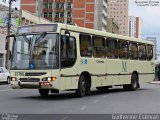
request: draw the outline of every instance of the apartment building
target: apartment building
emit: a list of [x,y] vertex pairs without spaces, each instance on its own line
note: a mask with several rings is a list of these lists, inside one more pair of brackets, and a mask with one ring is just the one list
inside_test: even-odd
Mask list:
[[107,0],[65,0],[25,0],[21,0],[21,8],[22,10],[26,10],[37,15],[49,20],[53,22],[58,22],[72,24],[77,24],[78,26],[90,28],[100,30],[106,31],[107,29]]
[[109,18],[112,18],[118,22],[119,26],[119,34],[128,36],[128,0],[108,0],[108,14]]
[[129,16],[129,20],[128,24],[129,24],[128,32],[130,37],[141,38],[142,24],[142,18],[133,16]]

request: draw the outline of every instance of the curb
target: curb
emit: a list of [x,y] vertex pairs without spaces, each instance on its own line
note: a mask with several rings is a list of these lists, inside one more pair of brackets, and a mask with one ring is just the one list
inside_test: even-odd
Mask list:
[[160,81],[151,81],[153,82],[149,82],[152,84],[160,84]]

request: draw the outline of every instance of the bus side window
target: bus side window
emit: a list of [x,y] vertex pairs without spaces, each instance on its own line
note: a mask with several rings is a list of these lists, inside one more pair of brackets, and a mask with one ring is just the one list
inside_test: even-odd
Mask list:
[[153,46],[149,45],[147,45],[147,60],[151,60],[153,57]]
[[76,50],[76,41],[74,37],[70,37],[62,35],[61,38],[61,56],[60,54],[61,60],[61,67],[69,67],[73,66],[76,60],[76,55],[77,57]]
[[102,37],[94,36],[92,37],[93,45],[93,55],[94,57],[105,58],[106,56],[106,52],[105,43],[105,39]]
[[146,48],[145,44],[139,44],[139,59],[142,60],[146,60],[147,57],[146,52]]
[[138,48],[137,43],[130,42],[129,47],[129,53],[130,59],[135,59],[133,60],[138,59]]
[[107,54],[107,58],[109,58],[113,59],[118,58],[118,53],[117,44],[117,40],[113,38],[107,38],[106,43]]
[[119,42],[118,46],[119,44],[119,58],[126,59],[129,57],[128,52],[128,42],[127,41],[119,40],[118,44]]
[[80,34],[79,39],[80,37],[80,55],[83,57],[91,57],[92,55],[92,51],[91,40],[91,36],[89,35],[84,34]]

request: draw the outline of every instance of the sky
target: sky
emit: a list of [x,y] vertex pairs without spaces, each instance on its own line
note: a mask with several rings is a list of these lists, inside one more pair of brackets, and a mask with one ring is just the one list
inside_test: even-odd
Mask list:
[[[157,47],[160,52],[160,0],[129,0],[129,16],[136,16],[141,17],[143,21],[142,32],[142,38],[145,39],[147,37],[157,37],[157,43],[158,43]],[[137,6],[137,3],[136,5],[135,1],[139,1],[144,2],[152,1],[159,2],[159,5],[157,6]],[[17,0],[18,2],[13,2],[13,6],[19,8],[19,2],[21,0]],[[4,3],[2,1],[4,0],[0,0],[0,3]],[[8,4],[8,0],[6,0],[7,5]]]

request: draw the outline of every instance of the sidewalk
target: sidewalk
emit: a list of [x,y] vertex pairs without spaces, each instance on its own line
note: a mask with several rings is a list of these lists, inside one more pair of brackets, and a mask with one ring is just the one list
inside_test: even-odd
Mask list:
[[153,82],[149,82],[152,84],[160,84],[160,81],[151,81]]

